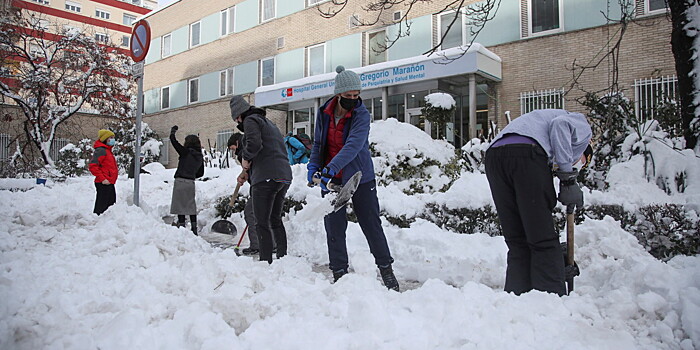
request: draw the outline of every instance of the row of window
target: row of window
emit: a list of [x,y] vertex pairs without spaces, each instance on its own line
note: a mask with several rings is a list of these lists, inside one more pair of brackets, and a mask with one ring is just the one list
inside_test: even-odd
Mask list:
[[[65,9],[70,11],[79,13],[82,12],[82,6],[80,3],[69,1],[65,1]],[[106,20],[111,20],[111,14],[109,11],[101,9],[95,9],[95,18],[98,18]],[[130,26],[136,21],[136,16],[128,14],[123,14],[122,24]],[[45,5],[49,5],[50,4],[49,0],[31,0],[34,2]]]

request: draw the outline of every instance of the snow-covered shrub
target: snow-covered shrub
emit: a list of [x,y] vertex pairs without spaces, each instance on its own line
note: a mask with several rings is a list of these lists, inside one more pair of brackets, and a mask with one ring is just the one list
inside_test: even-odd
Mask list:
[[471,234],[471,233],[480,232],[486,233],[491,236],[498,236],[502,235],[500,224],[495,208],[489,205],[479,208],[460,208],[456,209],[450,208],[444,205],[437,205],[433,203],[428,203],[426,210],[421,217],[432,222],[438,226],[455,232]]
[[[215,209],[216,217],[223,219],[227,219],[234,213],[243,213],[248,200],[249,200],[249,196],[241,196],[239,195],[235,202],[234,206],[230,206],[230,195],[226,195],[218,198],[215,203]],[[299,201],[292,198],[293,197],[286,196],[283,205],[283,211],[285,214],[289,214],[291,210],[300,211],[306,203],[305,201]]]
[[73,177],[85,175],[89,172],[88,165],[94,151],[92,144],[92,140],[88,139],[83,139],[76,145],[70,143],[64,147],[59,152],[59,156],[55,163],[57,170],[67,177]]
[[[121,118],[117,121],[109,124],[108,128],[115,133],[116,144],[113,148],[113,152],[119,168],[124,171],[127,171],[134,156],[134,152],[136,136],[135,130],[136,128],[134,118]],[[145,164],[159,161],[162,142],[158,134],[149,127],[147,123],[141,122],[141,153],[144,157],[142,164]]]
[[484,163],[483,163],[485,154],[490,142],[484,142],[477,138],[474,138],[465,144],[461,149],[461,157],[464,161],[464,165],[467,171],[485,173]]
[[687,211],[681,206],[672,204],[652,205],[641,208],[635,213],[636,221],[625,229],[633,233],[650,254],[658,259],[666,261],[677,255],[695,255],[700,254],[700,219],[694,211]]

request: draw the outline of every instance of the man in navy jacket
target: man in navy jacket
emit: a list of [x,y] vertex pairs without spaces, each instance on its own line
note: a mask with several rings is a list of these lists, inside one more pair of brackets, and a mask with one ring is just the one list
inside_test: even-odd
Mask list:
[[[400,286],[393,273],[392,265],[393,261],[381,223],[379,206],[376,190],[376,183],[373,165],[369,150],[370,115],[359,96],[361,88],[361,82],[357,74],[338,65],[336,72],[334,96],[321,107],[317,114],[312,153],[307,167],[309,184],[315,174],[320,173],[322,193],[327,194],[327,183],[345,184],[352,175],[359,171],[362,172],[361,182],[352,198],[353,207],[386,287],[398,291]],[[330,265],[335,282],[348,272],[348,256],[346,242],[347,219],[345,207],[324,217]]]

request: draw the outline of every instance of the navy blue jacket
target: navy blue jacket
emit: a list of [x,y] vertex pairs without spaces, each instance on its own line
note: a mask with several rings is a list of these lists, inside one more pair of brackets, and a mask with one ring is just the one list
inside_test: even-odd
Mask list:
[[[350,177],[358,171],[362,171],[361,183],[366,183],[376,179],[369,149],[370,114],[360,99],[358,105],[351,111],[352,115],[344,126],[343,135],[344,146],[327,166],[337,173],[343,169],[343,175],[342,184],[346,183]],[[330,121],[334,117],[323,112],[335,96],[322,105],[317,113],[312,151],[309,163],[317,165],[323,169],[327,155],[327,137]]]

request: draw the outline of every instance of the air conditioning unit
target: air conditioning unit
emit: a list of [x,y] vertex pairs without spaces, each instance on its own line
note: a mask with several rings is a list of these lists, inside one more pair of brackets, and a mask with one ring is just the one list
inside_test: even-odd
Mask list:
[[393,13],[393,21],[397,22],[401,20],[402,16],[402,15],[401,11],[397,11]]
[[277,45],[276,43],[277,49],[282,49],[284,47],[285,43],[285,38],[283,37],[278,37],[277,40]]

